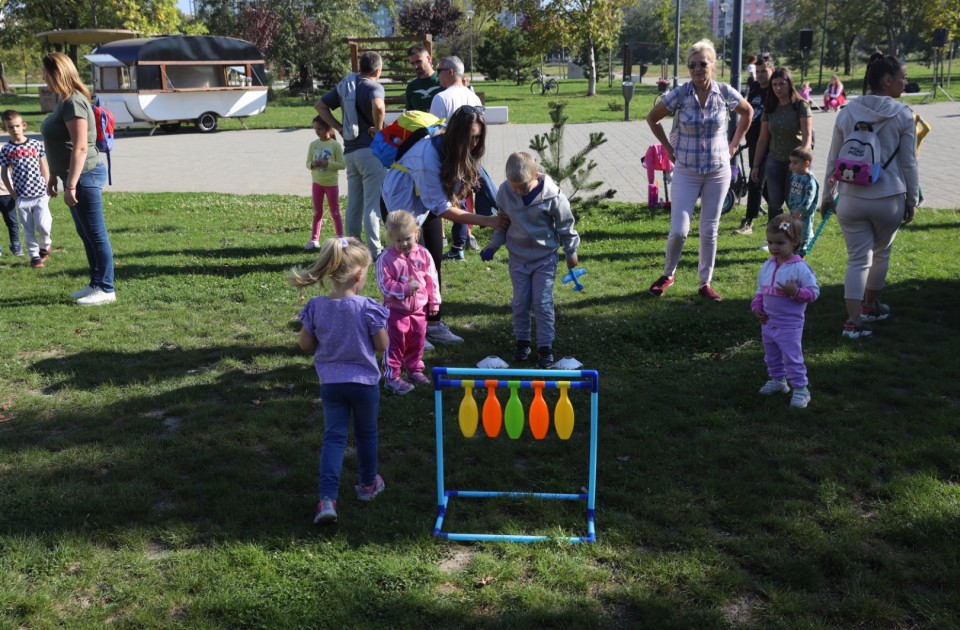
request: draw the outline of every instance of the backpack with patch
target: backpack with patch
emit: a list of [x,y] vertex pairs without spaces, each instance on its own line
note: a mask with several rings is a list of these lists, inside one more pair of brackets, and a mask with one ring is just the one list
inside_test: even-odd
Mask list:
[[342,130],[341,134],[345,140],[350,141],[354,140],[359,137],[359,117],[356,105],[356,97],[357,85],[361,77],[359,74],[352,72],[348,74],[337,84],[336,89],[341,101],[340,107],[342,115]]
[[887,160],[882,163],[880,152],[880,143],[870,123],[861,121],[856,123],[852,132],[847,135],[840,149],[835,162],[833,177],[838,182],[865,186],[875,183],[892,161],[899,150],[899,146]]
[[371,147],[373,153],[385,167],[389,168],[405,153],[407,149],[424,136],[431,135],[444,124],[444,120],[426,112],[411,110],[403,113],[396,120],[379,131],[374,138]]
[[112,113],[106,108],[101,105],[98,97],[95,101],[93,109],[96,131],[96,147],[101,153],[105,153],[107,158],[108,181],[112,186],[111,160],[111,153],[114,147],[115,131],[115,119]]

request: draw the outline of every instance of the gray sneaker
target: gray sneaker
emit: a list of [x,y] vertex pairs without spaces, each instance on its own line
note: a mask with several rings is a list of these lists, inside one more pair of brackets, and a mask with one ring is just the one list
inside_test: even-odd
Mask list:
[[434,324],[428,324],[427,331],[427,338],[433,345],[449,345],[462,344],[464,339],[452,333],[449,327],[441,320]]
[[470,233],[466,246],[467,249],[472,250],[479,251],[480,249],[479,245],[474,235]]
[[790,392],[790,388],[784,379],[779,380],[771,379],[766,382],[765,385],[760,388],[759,394],[768,396],[780,393],[786,394]]
[[795,389],[790,403],[790,407],[795,408],[806,408],[811,399],[810,393],[808,387],[804,387]]
[[743,222],[739,228],[733,230],[733,234],[738,235],[751,235],[753,232],[751,224],[747,222]]

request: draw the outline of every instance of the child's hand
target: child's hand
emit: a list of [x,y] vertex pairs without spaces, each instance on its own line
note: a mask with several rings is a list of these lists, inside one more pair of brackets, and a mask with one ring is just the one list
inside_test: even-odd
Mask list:
[[482,250],[479,254],[481,260],[485,261],[489,261],[493,259],[495,251],[489,247]]
[[757,310],[753,312],[755,316],[761,325],[766,324],[768,320],[768,315],[762,310]]
[[780,291],[791,297],[798,295],[799,288],[795,280],[791,280],[785,283],[778,283],[778,287]]
[[412,293],[418,291],[420,287],[421,286],[419,282],[415,280],[411,280],[410,282],[409,280],[409,286]]
[[318,161],[317,160],[317,165],[321,168],[327,168],[329,163],[329,159],[322,159]]
[[568,269],[573,270],[578,264],[578,258],[576,252],[566,258],[566,262]]
[[428,309],[428,316],[435,316],[439,314],[439,309]]

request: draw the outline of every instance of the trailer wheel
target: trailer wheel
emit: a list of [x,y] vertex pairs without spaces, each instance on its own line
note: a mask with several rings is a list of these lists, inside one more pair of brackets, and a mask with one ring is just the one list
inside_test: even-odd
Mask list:
[[179,121],[175,123],[171,123],[163,124],[159,125],[160,129],[166,133],[175,133],[179,131],[182,125]]
[[196,121],[196,126],[199,131],[203,133],[208,133],[216,130],[218,125],[217,115],[212,112],[206,112],[199,116]]

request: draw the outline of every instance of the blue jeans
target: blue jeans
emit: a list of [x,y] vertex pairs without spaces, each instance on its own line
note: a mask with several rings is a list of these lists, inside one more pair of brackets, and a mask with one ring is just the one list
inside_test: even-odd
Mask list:
[[102,189],[108,179],[106,165],[102,162],[93,169],[80,175],[76,189],[77,205],[69,207],[78,234],[84,246],[90,272],[90,286],[101,289],[108,293],[114,292],[114,266],[112,248],[104,221],[102,198]]
[[2,214],[3,220],[7,227],[9,235],[11,252],[15,254],[21,251],[20,239],[17,218],[16,203],[10,195],[4,195],[0,197],[0,214]]
[[768,222],[772,221],[775,217],[783,212],[783,207],[786,201],[790,179],[789,162],[776,160],[768,156],[765,162],[764,173],[767,191],[768,207]]
[[532,309],[536,323],[536,347],[552,347],[555,335],[554,287],[557,266],[557,257],[554,252],[539,260],[526,263],[520,262],[511,257],[509,261],[509,271],[513,289],[512,311],[514,336],[517,341],[528,341],[532,340],[530,315]]
[[339,482],[349,430],[351,410],[353,412],[358,472],[361,484],[370,485],[374,483],[377,473],[378,439],[378,418],[380,395],[378,384],[370,385],[354,383],[321,384],[321,395],[324,414],[324,430],[320,461],[319,497],[338,498]]

